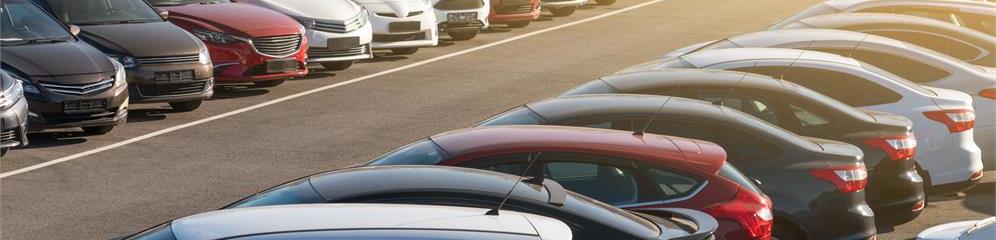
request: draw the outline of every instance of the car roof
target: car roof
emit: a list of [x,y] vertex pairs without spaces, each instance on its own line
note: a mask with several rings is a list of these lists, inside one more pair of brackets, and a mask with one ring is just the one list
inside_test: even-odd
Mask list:
[[986,34],[942,21],[928,18],[906,15],[886,13],[840,13],[833,14],[814,16],[802,19],[797,21],[813,27],[828,28],[867,24],[884,24],[907,25],[920,25],[943,29],[955,32],[973,32],[984,35]]
[[[634,136],[634,132],[592,128],[540,125],[529,126],[493,126],[456,130],[440,134],[429,138],[453,157],[456,162],[485,154],[517,151],[522,152],[527,151],[532,152],[555,151],[584,152],[594,154],[620,157],[666,165],[684,166],[683,171],[693,167],[710,175],[718,172],[726,160],[726,152],[716,144],[706,141],[653,134],[645,134],[641,136]],[[648,101],[643,105],[635,106],[656,109],[662,105],[657,102]]]
[[688,54],[678,57],[697,68],[704,68],[712,65],[730,62],[750,60],[789,60],[812,61],[841,64],[859,68],[863,65],[857,60],[833,54],[813,51],[793,49],[773,48],[728,48],[724,49],[711,49]]
[[895,48],[910,49],[910,45],[905,42],[885,37],[863,33],[850,31],[831,29],[782,29],[778,30],[772,30],[749,33],[732,37],[726,39],[740,46],[773,46],[791,43],[807,42],[812,41],[826,42],[843,41],[842,45],[853,45],[852,42],[861,42],[863,46],[883,45]]
[[[486,232],[527,235],[537,236],[539,233],[531,221],[541,222],[545,227],[560,227],[556,230],[571,232],[564,222],[547,217],[511,211],[504,211],[499,216],[486,215],[487,209],[463,207],[391,204],[304,204],[302,205],[285,205],[230,209],[199,214],[175,220],[171,224],[172,232],[180,239],[218,239],[251,235],[308,231],[381,229],[382,230],[414,230],[421,229]],[[559,226],[551,223],[559,221]]]
[[992,7],[996,4],[986,2],[968,1],[960,0],[828,0],[822,3],[824,4],[840,10],[842,10],[864,4],[885,5],[885,6],[894,5],[919,5],[942,6],[947,5],[947,6],[970,7]]

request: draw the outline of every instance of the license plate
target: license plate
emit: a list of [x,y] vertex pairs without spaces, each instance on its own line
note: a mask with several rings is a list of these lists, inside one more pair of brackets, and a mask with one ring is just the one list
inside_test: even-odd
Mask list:
[[155,83],[168,83],[194,80],[194,70],[184,70],[182,71],[158,72],[155,73],[155,80],[154,78]]
[[421,28],[421,22],[413,21],[409,22],[393,22],[389,23],[389,32],[416,32],[420,30]]
[[502,7],[503,6],[518,5],[525,4],[531,4],[531,1],[529,0],[505,0],[501,2]]
[[271,60],[267,61],[267,73],[279,73],[295,71],[298,69],[298,62],[294,59],[280,59],[278,60]]
[[63,112],[72,114],[77,113],[82,113],[101,112],[106,110],[107,104],[106,99],[93,99],[91,100],[68,100],[63,102]]
[[477,13],[475,12],[468,12],[466,13],[449,13],[447,16],[447,20],[448,22],[457,23],[461,23],[472,22],[477,20]]
[[358,47],[360,46],[360,37],[349,37],[347,38],[332,38],[327,40],[327,46],[328,50],[333,51],[342,50],[346,50]]

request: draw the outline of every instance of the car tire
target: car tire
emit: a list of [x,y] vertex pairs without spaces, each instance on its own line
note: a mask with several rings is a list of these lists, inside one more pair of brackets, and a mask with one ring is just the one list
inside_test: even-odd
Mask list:
[[507,23],[508,27],[513,28],[522,28],[527,26],[531,24],[531,21],[525,21],[523,22],[519,22]]
[[777,219],[772,229],[772,240],[802,240],[807,238],[799,232],[796,227],[790,225],[782,224],[777,223]]
[[575,11],[579,8],[576,6],[572,6],[574,7],[553,8],[548,9],[552,12],[554,17],[564,17],[569,16],[575,13]]
[[183,112],[189,112],[195,110],[199,108],[203,102],[203,100],[192,100],[194,101],[174,102],[169,102],[169,104],[173,110]]
[[339,71],[347,69],[353,65],[355,61],[338,61],[334,62],[324,62],[320,63],[326,71]]
[[478,35],[479,31],[480,30],[474,29],[476,30],[470,30],[452,31],[448,31],[447,34],[448,35],[452,38],[452,40],[458,41],[462,41],[469,40],[474,38]]
[[254,86],[259,87],[274,87],[282,84],[287,81],[285,80],[287,79],[282,79],[280,80],[275,80],[261,81],[253,82]]
[[92,135],[102,135],[110,132],[116,127],[112,125],[108,125],[106,126],[85,127],[81,127],[85,134]]
[[598,5],[610,5],[614,4],[617,0],[595,0]]
[[408,48],[397,48],[391,49],[392,53],[396,55],[411,55],[416,53],[420,49],[417,47],[410,47]]

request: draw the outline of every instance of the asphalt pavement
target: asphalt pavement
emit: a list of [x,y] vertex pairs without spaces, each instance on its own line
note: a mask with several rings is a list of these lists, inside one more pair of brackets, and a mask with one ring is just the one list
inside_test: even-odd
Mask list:
[[[505,110],[524,103],[557,95],[561,91],[629,66],[658,58],[671,50],[699,42],[759,30],[818,1],[814,0],[621,0],[611,6],[587,6],[570,17],[554,18],[547,15],[524,29],[494,28],[469,41],[451,42],[445,36],[439,47],[426,48],[411,56],[382,55],[341,72],[324,72],[317,65],[309,77],[293,80],[274,88],[218,87],[214,97],[195,112],[173,114],[166,105],[131,105],[129,123],[104,136],[84,136],[74,130],[31,134],[31,147],[11,151],[0,163],[0,239],[104,239],[131,233],[175,218],[216,209],[245,196],[295,178],[360,163],[405,144],[441,132],[467,126]],[[953,220],[976,219],[993,215],[993,172],[988,172],[987,182],[965,197],[939,199],[929,205],[925,214],[915,222],[887,230],[881,239],[906,239],[930,225]]]

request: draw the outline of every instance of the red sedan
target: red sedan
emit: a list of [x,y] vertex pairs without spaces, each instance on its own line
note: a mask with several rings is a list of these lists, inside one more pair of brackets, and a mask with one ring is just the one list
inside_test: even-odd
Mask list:
[[169,11],[167,20],[197,36],[207,45],[214,65],[214,76],[217,83],[253,83],[258,86],[269,87],[278,85],[290,78],[305,76],[308,72],[306,65],[307,39],[303,37],[304,29],[297,21],[280,13],[260,7],[237,3],[232,3],[226,0],[149,0],[159,9]]
[[489,22],[492,24],[505,24],[513,28],[519,28],[527,26],[534,20],[540,18],[540,0],[490,0],[491,6],[491,11],[489,17]]
[[[631,132],[585,128],[550,126],[501,126],[457,130],[433,136],[398,149],[369,162],[367,166],[388,165],[437,165],[458,166],[503,172],[518,175],[522,174],[540,176],[553,179],[568,189],[618,207],[629,209],[672,207],[699,209],[716,217],[721,225],[715,234],[721,239],[747,239],[751,236],[762,236],[754,239],[770,239],[773,221],[771,202],[750,180],[726,162],[727,155],[724,149],[714,143],[698,140],[651,134],[635,134]],[[536,160],[530,167],[530,159]]]

